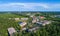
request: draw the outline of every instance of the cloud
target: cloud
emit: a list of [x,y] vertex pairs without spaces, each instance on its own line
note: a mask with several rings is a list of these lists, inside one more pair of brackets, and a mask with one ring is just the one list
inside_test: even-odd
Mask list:
[[1,6],[15,6],[13,7],[18,6],[22,7],[21,6],[23,7],[21,8],[29,8],[33,7],[38,6],[45,8],[49,8],[48,7],[46,4],[36,3],[10,3],[6,4],[1,4]]
[[60,4],[52,4],[40,3],[7,3],[3,4],[0,4],[0,11],[45,11],[43,10],[47,11],[51,11],[59,9],[60,11]]
[[60,8],[60,4],[55,4],[51,5],[50,9],[51,8]]

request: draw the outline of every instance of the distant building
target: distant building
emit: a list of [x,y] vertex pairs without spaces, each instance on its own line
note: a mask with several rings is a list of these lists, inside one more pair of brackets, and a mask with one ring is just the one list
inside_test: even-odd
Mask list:
[[19,24],[22,28],[23,27],[28,23],[24,22],[19,22]]
[[40,19],[45,19],[45,17],[44,16],[40,16]]
[[35,27],[28,30],[31,32],[33,31],[36,32],[36,31],[39,27]]
[[35,15],[31,15],[29,16],[33,18],[34,16]]
[[32,23],[36,23],[37,21],[36,20],[32,20]]
[[31,15],[31,13],[27,13],[29,14],[25,14],[27,15]]
[[45,24],[50,24],[52,22],[50,21],[45,20],[43,23],[43,26],[47,25]]
[[36,22],[37,24],[42,25],[44,23],[40,22]]
[[60,18],[60,15],[55,15],[54,17]]
[[13,18],[16,20],[14,21],[19,21],[21,19],[17,18]]
[[10,36],[12,36],[14,32],[15,34],[16,30],[12,27],[10,28],[8,28],[8,32]]
[[28,20],[28,18],[21,18],[21,20]]
[[24,28],[21,30],[26,30],[28,28]]
[[36,22],[37,24],[45,26],[46,24],[50,24],[51,22],[52,21],[43,20],[45,21]]
[[35,23],[39,21],[39,19],[38,18],[34,16],[32,22],[33,23]]

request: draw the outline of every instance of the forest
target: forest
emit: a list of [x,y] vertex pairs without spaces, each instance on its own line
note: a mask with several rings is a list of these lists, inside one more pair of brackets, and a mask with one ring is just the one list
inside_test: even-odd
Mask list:
[[[45,19],[50,20],[51,20],[55,21],[50,24],[45,26],[43,26],[36,31],[38,32],[32,32],[20,31],[14,34],[16,35],[13,36],[60,36],[60,18],[52,18],[48,17]],[[18,18],[25,17],[30,17],[28,16],[27,16],[23,15],[25,16],[21,15],[21,16],[16,14],[8,13],[3,13],[1,14],[0,15],[0,36],[8,36],[8,31],[6,30],[10,27],[14,27],[17,31],[21,28],[19,28],[20,26],[19,27],[18,22],[16,22],[13,20],[12,20],[7,19],[11,17],[12,18],[16,17],[14,18],[20,17]],[[51,15],[45,14],[42,15],[46,15],[50,16]]]

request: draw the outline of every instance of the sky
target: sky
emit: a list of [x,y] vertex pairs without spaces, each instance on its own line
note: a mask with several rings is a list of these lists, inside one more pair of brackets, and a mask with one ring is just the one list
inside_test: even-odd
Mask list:
[[60,11],[60,0],[0,0],[0,11]]

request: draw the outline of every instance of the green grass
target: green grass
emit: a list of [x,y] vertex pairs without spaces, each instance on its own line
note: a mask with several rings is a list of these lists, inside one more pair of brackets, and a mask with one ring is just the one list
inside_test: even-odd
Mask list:
[[18,18],[19,16],[19,18],[23,16],[21,16],[13,14],[0,14],[0,18],[15,18],[13,17]]
[[24,16],[21,16],[13,14],[0,14],[0,36],[8,36],[7,29],[10,27],[14,27],[17,31],[17,29],[19,26],[18,27],[18,22],[13,21],[15,20],[10,20],[7,18],[20,18]]

